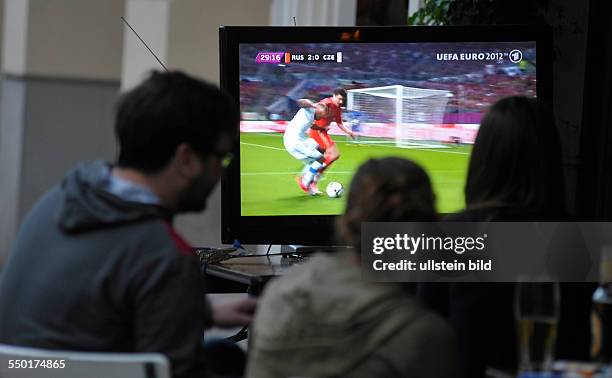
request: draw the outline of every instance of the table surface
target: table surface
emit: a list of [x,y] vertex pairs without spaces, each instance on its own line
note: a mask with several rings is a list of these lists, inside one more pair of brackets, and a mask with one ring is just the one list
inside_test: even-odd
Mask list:
[[266,256],[256,255],[258,256],[243,256],[232,258],[216,263],[209,264],[206,269],[206,274],[216,277],[244,284],[250,284],[252,279],[256,277],[265,277],[282,276],[296,264],[296,263],[287,258],[278,255]]

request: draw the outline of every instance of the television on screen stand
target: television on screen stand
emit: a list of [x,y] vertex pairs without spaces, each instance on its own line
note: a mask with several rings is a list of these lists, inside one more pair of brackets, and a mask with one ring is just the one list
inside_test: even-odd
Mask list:
[[340,150],[340,158],[327,168],[317,185],[324,191],[329,182],[339,182],[348,191],[352,175],[360,164],[370,158],[397,156],[409,158],[422,165],[431,177],[440,213],[451,213],[464,208],[463,192],[470,153],[481,118],[491,104],[503,97],[511,95],[537,96],[550,103],[552,88],[552,35],[550,27],[536,26],[400,27],[220,27],[220,85],[241,104],[240,143],[236,147],[235,158],[222,181],[222,239],[223,243],[280,244],[328,245],[334,243],[334,219],[344,211],[346,196],[309,195],[300,188],[295,179],[304,170],[304,164],[289,153],[282,140],[288,124],[300,109],[300,98],[316,102],[331,96],[335,88],[346,89],[342,120],[357,136],[354,140],[333,122],[328,132]]

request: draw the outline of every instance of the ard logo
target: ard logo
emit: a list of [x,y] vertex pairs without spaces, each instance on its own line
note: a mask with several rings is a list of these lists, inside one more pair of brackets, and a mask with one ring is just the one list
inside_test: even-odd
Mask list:
[[509,58],[512,63],[517,63],[521,61],[522,59],[522,52],[519,50],[515,50],[517,49],[513,50],[509,53]]

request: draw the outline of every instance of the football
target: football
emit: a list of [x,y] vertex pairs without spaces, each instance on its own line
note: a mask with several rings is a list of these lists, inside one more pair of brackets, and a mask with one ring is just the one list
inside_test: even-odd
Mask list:
[[337,198],[342,196],[344,190],[342,184],[338,182],[330,182],[327,186],[326,188],[326,192],[329,197],[333,198]]

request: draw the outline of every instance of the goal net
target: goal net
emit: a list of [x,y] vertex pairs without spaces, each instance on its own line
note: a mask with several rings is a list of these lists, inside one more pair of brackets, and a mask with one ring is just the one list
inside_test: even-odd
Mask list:
[[450,91],[408,87],[400,85],[386,86],[347,90],[347,109],[350,114],[359,114],[359,121],[361,130],[359,134],[366,138],[360,138],[361,143],[386,143],[392,139],[397,147],[423,147],[424,145],[439,146],[430,136],[434,125],[439,125],[443,123],[443,118],[448,99],[453,96]]

